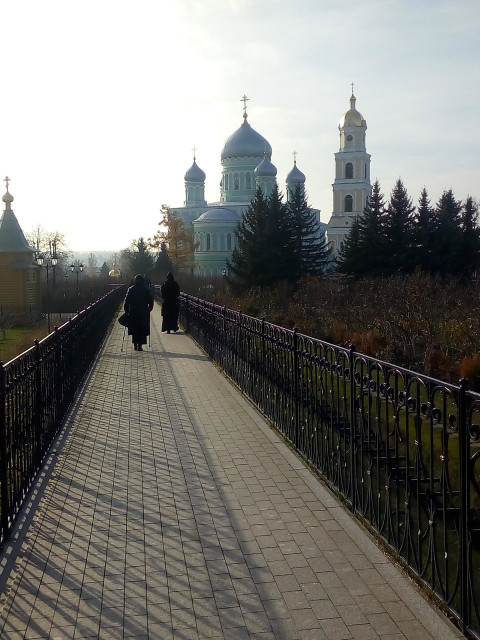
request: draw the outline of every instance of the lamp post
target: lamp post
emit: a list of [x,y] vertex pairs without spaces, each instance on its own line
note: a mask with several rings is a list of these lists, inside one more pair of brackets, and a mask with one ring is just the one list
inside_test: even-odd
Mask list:
[[46,268],[46,299],[45,303],[46,307],[47,322],[48,334],[51,330],[50,320],[49,291],[49,269],[51,268],[54,274],[55,267],[57,266],[58,262],[56,251],[56,244],[54,240],[53,244],[54,245],[50,244],[50,250],[48,254],[38,253],[36,257],[36,262],[37,266]]
[[83,272],[84,266],[84,265],[77,260],[73,263],[70,266],[71,271],[76,274],[76,290],[77,298],[79,295],[79,273]]

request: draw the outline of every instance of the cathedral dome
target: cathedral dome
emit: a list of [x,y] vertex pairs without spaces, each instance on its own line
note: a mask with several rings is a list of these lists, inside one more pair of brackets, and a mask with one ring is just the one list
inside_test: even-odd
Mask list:
[[269,159],[265,156],[258,166],[255,168],[254,173],[256,178],[272,177],[276,177],[277,173],[277,168],[271,163]]
[[287,174],[286,179],[286,183],[289,185],[304,184],[306,179],[305,176],[298,168],[295,160],[294,166],[291,171]]
[[205,173],[202,169],[197,166],[195,158],[194,159],[193,164],[187,171],[184,176],[184,180],[188,182],[204,182],[206,177]]
[[342,118],[339,123],[339,128],[342,128],[346,126],[356,126],[361,127],[365,122],[363,117],[361,113],[357,111],[355,106],[356,100],[355,96],[352,94],[350,101],[351,106],[350,110],[346,112]]
[[222,161],[229,158],[248,157],[257,157],[261,158],[265,156],[269,159],[271,158],[272,148],[269,142],[260,134],[253,129],[246,120],[226,141],[220,157]]
[[233,210],[226,207],[216,207],[211,209],[210,209],[199,216],[195,222],[206,221],[210,221],[214,222],[225,221],[231,222],[232,221],[238,221],[239,218],[237,213]]

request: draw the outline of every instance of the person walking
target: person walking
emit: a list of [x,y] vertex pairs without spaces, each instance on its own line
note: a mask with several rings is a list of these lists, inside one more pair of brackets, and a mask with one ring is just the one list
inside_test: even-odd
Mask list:
[[124,303],[124,310],[128,317],[128,334],[132,336],[132,342],[136,351],[143,351],[142,345],[147,344],[147,336],[150,335],[150,313],[153,309],[154,301],[151,291],[145,284],[143,276],[137,273],[134,280],[134,284],[128,289]]
[[168,273],[166,281],[161,286],[162,308],[162,332],[166,331],[168,335],[172,331],[178,331],[179,300],[180,292],[180,288],[172,273]]

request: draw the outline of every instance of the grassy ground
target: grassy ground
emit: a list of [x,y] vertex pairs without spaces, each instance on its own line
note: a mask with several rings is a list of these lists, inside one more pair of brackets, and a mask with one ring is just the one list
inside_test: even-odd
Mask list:
[[0,362],[6,363],[33,346],[35,339],[43,339],[47,334],[47,329],[46,322],[35,326],[9,328],[0,330]]

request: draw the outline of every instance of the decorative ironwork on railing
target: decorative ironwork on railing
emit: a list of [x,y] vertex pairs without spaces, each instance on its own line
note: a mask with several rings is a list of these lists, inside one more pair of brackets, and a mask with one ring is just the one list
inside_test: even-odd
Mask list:
[[466,379],[455,386],[358,353],[353,349],[336,346],[187,295],[181,295],[181,322],[185,329],[336,491],[343,495],[351,510],[373,529],[403,563],[443,604],[465,634],[480,639],[480,395],[469,391]]
[[83,310],[41,341],[36,341],[34,346],[6,364],[0,363],[0,542],[4,541],[13,526],[50,446],[58,431],[77,390],[94,359],[125,293],[124,287],[118,287]]

